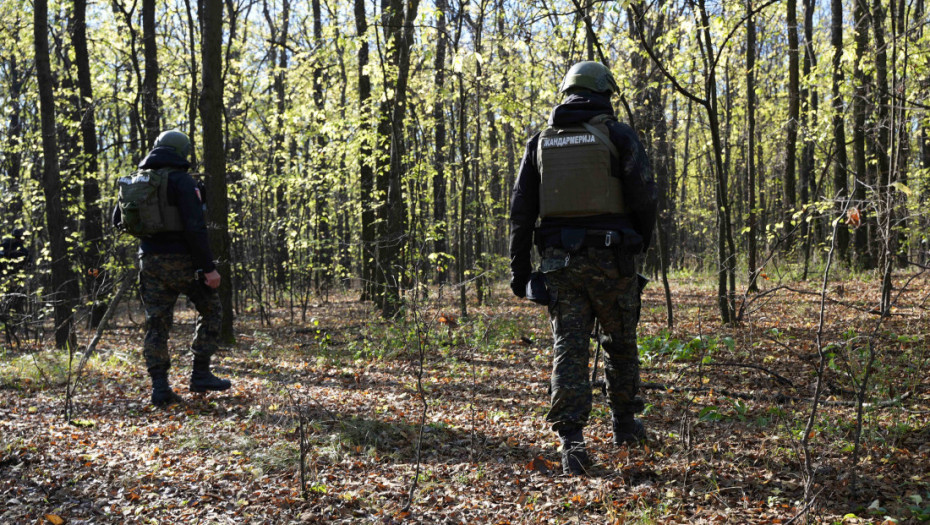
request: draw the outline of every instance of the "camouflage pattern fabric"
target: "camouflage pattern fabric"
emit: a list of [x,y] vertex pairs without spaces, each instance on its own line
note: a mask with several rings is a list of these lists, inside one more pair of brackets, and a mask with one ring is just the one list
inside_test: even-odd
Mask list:
[[147,253],[141,255],[139,276],[142,301],[145,307],[146,327],[143,355],[149,372],[157,370],[167,370],[170,366],[170,356],[168,350],[168,339],[173,320],[173,310],[179,294],[185,294],[193,303],[200,314],[191,346],[194,357],[210,358],[218,349],[222,307],[217,293],[195,278],[195,269],[190,254],[157,254]]
[[605,248],[582,248],[578,254],[570,255],[561,249],[549,247],[544,250],[540,268],[546,275],[552,300],[548,308],[554,339],[551,385],[551,406],[546,418],[555,431],[585,426],[592,407],[592,391],[589,368],[590,354],[589,341],[596,318],[601,324],[600,340],[605,356],[605,371],[609,406],[614,414],[643,411],[643,401],[636,397],[640,384],[636,329],[639,320],[640,298],[633,256],[618,255],[616,250]]

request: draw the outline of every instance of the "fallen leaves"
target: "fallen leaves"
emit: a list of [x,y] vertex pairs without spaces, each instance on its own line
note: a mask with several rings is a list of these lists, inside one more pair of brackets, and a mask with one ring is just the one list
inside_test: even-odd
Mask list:
[[[548,402],[549,332],[542,312],[505,303],[501,308],[484,307],[476,317],[500,323],[487,347],[479,345],[473,320],[441,314],[432,328],[445,335],[454,323],[455,339],[426,337],[442,343],[428,349],[424,380],[428,392],[419,484],[411,508],[405,509],[416,458],[421,404],[408,355],[381,359],[358,358],[336,343],[323,355],[308,352],[306,344],[314,336],[245,319],[242,326],[261,334],[241,338],[241,347],[218,360],[235,379],[234,393],[193,399],[171,411],[146,411],[147,377],[127,366],[101,370],[79,399],[80,415],[94,425],[60,425],[57,391],[22,385],[22,391],[0,390],[0,522],[48,522],[45,511],[68,521],[259,522],[358,523],[623,523],[645,521],[669,523],[770,523],[790,520],[803,493],[796,445],[806,407],[763,401],[735,405],[722,391],[772,392],[772,382],[755,372],[699,367],[701,362],[654,359],[643,365],[643,379],[671,387],[643,393],[651,407],[643,417],[654,440],[646,447],[613,447],[606,401],[598,394],[585,436],[598,473],[590,478],[562,477],[554,435],[544,420]],[[804,386],[810,383],[812,363],[799,357],[812,353],[809,297],[788,295],[755,314],[752,326],[721,328],[713,323],[712,295],[699,288],[674,291],[680,299],[675,337],[688,341],[712,328],[736,344],[716,347],[711,358],[760,363]],[[868,452],[860,467],[890,513],[907,518],[904,503],[893,509],[895,493],[927,493],[927,435],[900,426],[926,424],[926,416],[914,414],[893,422],[889,412],[874,411],[869,422],[890,438],[887,443],[865,436]],[[816,456],[837,467],[835,475],[817,477],[827,502],[818,514],[837,522],[849,509],[844,451],[854,411],[823,406],[823,422],[811,436]],[[362,305],[336,302],[312,312],[345,342],[371,336]],[[305,414],[309,492],[306,501],[297,493],[298,413]],[[926,345],[896,342],[879,370],[888,373]],[[663,319],[648,320],[661,297],[646,295],[642,334],[659,335]],[[902,335],[926,325],[918,310],[889,328]],[[866,287],[851,280],[843,283],[845,301],[865,301]],[[706,421],[695,417],[702,406],[715,406],[718,418]],[[183,385],[186,371],[182,364],[171,379]],[[909,388],[903,380],[893,387],[901,393]],[[252,354],[254,344],[274,342]],[[700,393],[689,393],[685,387],[703,387]]]

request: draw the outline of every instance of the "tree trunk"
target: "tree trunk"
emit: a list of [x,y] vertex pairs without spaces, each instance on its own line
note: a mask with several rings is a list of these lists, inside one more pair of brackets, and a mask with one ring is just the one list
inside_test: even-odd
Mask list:
[[[325,156],[320,155],[318,159],[319,165],[315,166],[314,170],[317,174],[313,185],[315,194],[317,227],[316,232],[318,251],[318,266],[316,274],[318,278],[318,287],[325,295],[331,284],[333,243],[330,237],[330,215],[328,211],[328,195],[325,189],[325,182],[322,176],[331,169],[327,164]],[[320,0],[312,0],[313,26],[313,39],[316,49],[323,49],[325,45],[322,34],[322,18],[320,6]],[[313,93],[314,105],[322,116],[324,108],[324,98],[322,78],[324,67],[316,66],[313,72]],[[317,136],[316,145],[322,151],[326,145],[326,139],[322,133]]]
[[22,93],[24,78],[20,70],[16,54],[11,54],[8,71],[10,118],[3,165],[5,169],[9,186],[9,208],[6,214],[2,218],[5,224],[20,228],[25,225],[23,214],[23,204],[20,186],[22,174],[22,136],[23,132],[22,113]]
[[[433,164],[434,172],[432,181],[433,191],[433,218],[435,239],[434,244],[434,252],[438,254],[436,261],[437,267],[436,276],[437,282],[441,283],[448,279],[448,260],[446,256],[448,252],[448,224],[446,206],[446,185],[445,168],[447,156],[446,151],[446,128],[443,97],[438,95],[433,107],[435,159]],[[446,29],[446,22],[447,0],[436,0],[436,26],[439,32],[436,44],[437,48],[434,63],[435,74],[434,79],[436,93],[443,93],[445,82],[445,65],[447,38]]]
[[866,118],[868,110],[868,101],[867,97],[869,80],[863,68],[863,63],[868,45],[869,20],[864,0],[854,0],[855,34],[855,65],[854,69],[855,91],[853,102],[853,146],[855,178],[854,202],[861,216],[861,224],[855,231],[856,265],[861,269],[873,269],[876,261],[869,248],[867,221],[872,214],[867,208],[867,194],[866,185],[869,179],[868,168],[866,162]]
[[882,275],[882,293],[880,311],[887,313],[890,306],[892,255],[897,251],[896,232],[894,227],[895,217],[892,200],[890,164],[891,133],[890,104],[887,64],[887,49],[884,30],[885,11],[880,0],[873,0],[872,13],[872,27],[875,39],[874,58],[876,77],[877,105],[877,132],[875,150],[877,161],[877,231],[873,241],[873,249],[878,255],[878,262]]
[[48,26],[48,9],[47,0],[34,0],[34,34],[36,66],[42,136],[43,162],[43,186],[51,262],[51,288],[48,298],[54,304],[55,344],[58,349],[75,348],[76,341],[73,329],[73,310],[77,303],[79,293],[77,277],[71,265],[66,243],[66,218],[61,199],[61,184],[59,167],[55,101],[49,55]]
[[[817,120],[818,104],[818,95],[814,87],[809,84],[802,93],[803,119],[803,150],[801,162],[800,181],[800,207],[806,207],[816,196],[814,192],[814,149],[815,145],[813,128]],[[816,66],[816,58],[813,47],[813,20],[814,0],[804,0],[804,19],[805,49],[803,65],[803,74],[805,78],[810,78],[811,68]],[[803,257],[803,280],[807,279],[813,232],[812,225],[816,219],[809,221],[804,217],[801,224],[801,233]]]
[[[846,201],[849,197],[848,178],[847,173],[848,165],[846,146],[843,101],[839,91],[844,78],[841,62],[843,50],[843,14],[842,0],[831,0],[832,14],[831,37],[831,44],[833,48],[832,67],[832,119],[834,150],[833,176],[834,194],[835,201],[834,212],[837,217],[841,216],[846,205]],[[849,263],[849,232],[842,216],[836,227],[836,249],[838,257],[845,263]]]
[[272,159],[275,215],[272,230],[272,252],[273,262],[272,267],[273,281],[279,288],[283,288],[287,281],[285,266],[288,259],[287,226],[290,213],[285,192],[286,184],[284,173],[288,155],[285,150],[285,113],[287,109],[285,85],[288,66],[287,43],[289,30],[290,4],[289,0],[284,0],[281,11],[281,25],[279,30],[275,25],[274,14],[270,11],[266,0],[264,4],[264,13],[268,23],[273,43],[269,52],[270,62],[274,68],[272,89],[275,95],[275,113],[273,121],[274,128],[271,153]]
[[103,218],[99,202],[100,192],[98,181],[98,153],[94,104],[90,70],[86,31],[86,0],[74,0],[73,24],[74,30],[72,39],[74,47],[80,98],[80,125],[82,140],[82,148],[86,168],[83,184],[84,218],[83,224],[84,244],[84,266],[87,270],[85,277],[85,289],[93,302],[90,323],[95,329],[106,310],[107,303],[99,297],[101,291],[100,287],[104,281],[103,262]]
[[389,104],[382,106],[381,122],[387,122],[387,134],[379,138],[379,146],[389,151],[381,151],[382,158],[389,158],[389,163],[385,181],[385,197],[383,234],[379,240],[380,246],[378,260],[380,295],[379,306],[384,317],[393,317],[400,309],[400,289],[402,278],[402,269],[400,265],[406,240],[405,236],[407,209],[402,193],[406,145],[404,133],[407,108],[407,91],[410,63],[410,49],[413,42],[414,22],[420,0],[391,0],[386,16],[388,36],[388,49],[390,64],[396,66],[396,77],[393,83],[393,96]]
[[716,175],[715,198],[717,209],[718,276],[718,305],[720,309],[722,321],[725,325],[735,319],[734,303],[735,299],[735,251],[730,220],[730,211],[727,174],[723,160],[723,149],[718,118],[717,87],[714,65],[711,61],[715,55],[710,33],[710,22],[707,14],[704,0],[699,0],[698,5],[701,17],[703,40],[706,60],[705,69],[705,105],[711,134]]
[[228,226],[228,205],[225,151],[223,137],[223,83],[222,79],[223,55],[222,47],[223,29],[223,6],[221,0],[204,0],[203,16],[202,53],[203,88],[199,103],[203,130],[204,167],[208,186],[207,202],[211,249],[218,260],[217,268],[223,278],[219,290],[223,311],[221,338],[224,342],[230,343],[235,341],[233,326],[230,250]]
[[461,316],[467,316],[467,282],[466,278],[468,247],[468,238],[466,224],[469,213],[468,196],[470,185],[470,166],[467,161],[468,155],[468,149],[466,127],[467,120],[466,115],[466,103],[463,72],[457,73],[459,98],[458,105],[459,120],[458,118],[459,131],[458,135],[459,151],[461,162],[462,182],[460,192],[460,206],[458,221],[458,247],[456,257],[459,286],[459,307]]
[[157,49],[155,15],[156,0],[143,0],[142,7],[143,44],[145,65],[145,73],[142,88],[142,102],[145,119],[145,147],[151,147],[160,132],[160,114],[158,95],[158,79],[159,69],[157,57]]
[[[796,172],[797,139],[800,114],[799,94],[799,44],[796,0],[787,0],[787,28],[789,48],[788,53],[789,57],[788,110],[785,165],[783,185],[784,195],[784,215],[785,233],[789,233],[793,225],[792,216],[797,205]],[[788,236],[787,245],[793,244],[793,236]]]
[[188,30],[189,60],[190,83],[189,92],[188,117],[189,122],[188,127],[188,135],[191,141],[191,161],[192,165],[197,165],[196,134],[196,124],[198,104],[198,65],[196,53],[196,41],[195,30],[199,29],[195,24],[192,10],[190,0],[185,0]]
[[375,206],[373,161],[370,136],[371,126],[368,116],[370,112],[369,101],[371,94],[371,81],[367,70],[369,62],[368,26],[364,0],[354,0],[354,12],[357,37],[360,41],[358,53],[358,86],[359,106],[362,117],[359,123],[359,134],[361,141],[358,156],[359,177],[360,181],[361,216],[360,271],[362,282],[361,300],[374,299],[372,283],[375,275]]
[[747,149],[745,154],[747,166],[748,228],[748,292],[758,292],[757,280],[760,271],[758,267],[756,209],[756,196],[755,141],[756,128],[755,71],[756,43],[756,31],[754,18],[752,12],[752,0],[746,0],[747,19],[746,24],[746,56],[747,126]]

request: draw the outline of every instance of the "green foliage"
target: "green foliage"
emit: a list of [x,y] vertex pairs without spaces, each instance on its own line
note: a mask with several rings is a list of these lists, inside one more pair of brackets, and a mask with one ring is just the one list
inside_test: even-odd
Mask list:
[[718,351],[725,350],[733,351],[735,347],[735,341],[730,337],[697,336],[687,341],[683,341],[672,337],[667,333],[661,333],[656,336],[647,336],[640,338],[638,343],[640,356],[648,362],[653,362],[661,357],[666,357],[672,361],[692,361],[699,358],[705,363],[712,362],[712,355]]

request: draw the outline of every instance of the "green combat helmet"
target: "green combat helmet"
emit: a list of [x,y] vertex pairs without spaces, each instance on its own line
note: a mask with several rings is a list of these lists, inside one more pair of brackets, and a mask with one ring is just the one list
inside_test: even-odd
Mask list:
[[191,142],[188,136],[183,132],[176,130],[168,130],[161,133],[156,139],[153,147],[170,147],[183,159],[187,159],[191,146]]
[[568,71],[559,89],[559,93],[564,93],[572,89],[584,89],[600,93],[606,92],[608,94],[618,92],[619,88],[612,74],[608,68],[601,63],[590,61],[585,61],[574,64]]

